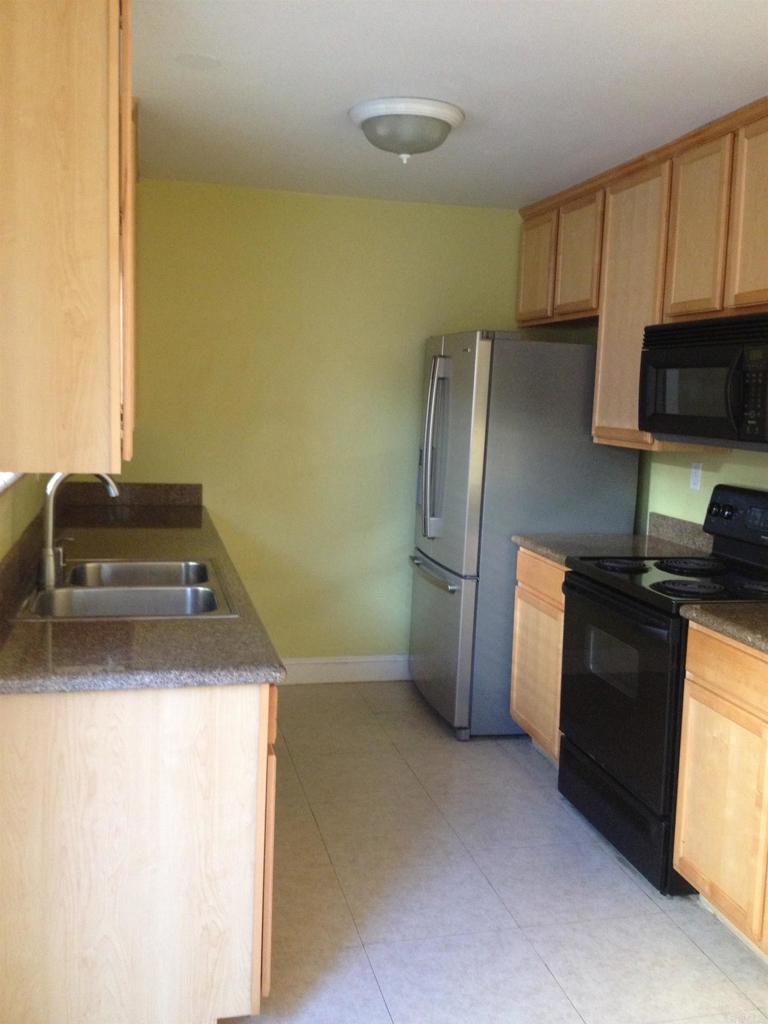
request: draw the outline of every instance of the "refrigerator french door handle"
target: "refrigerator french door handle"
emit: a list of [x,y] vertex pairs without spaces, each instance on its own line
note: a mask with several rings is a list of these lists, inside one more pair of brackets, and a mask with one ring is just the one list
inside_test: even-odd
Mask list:
[[416,556],[412,555],[409,558],[413,565],[417,568],[428,578],[431,583],[450,594],[455,594],[458,590],[457,586],[449,583],[441,577],[429,571],[424,565],[422,560]]
[[439,361],[440,355],[433,355],[431,364],[424,427],[422,465],[422,533],[425,538],[430,539],[429,526],[431,515],[432,496],[431,492],[432,470],[432,448]]

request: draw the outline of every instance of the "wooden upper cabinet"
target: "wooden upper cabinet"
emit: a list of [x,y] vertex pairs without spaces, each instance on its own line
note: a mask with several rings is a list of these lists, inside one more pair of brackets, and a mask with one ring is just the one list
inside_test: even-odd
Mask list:
[[517,318],[521,321],[547,318],[552,316],[557,230],[557,210],[553,210],[523,222],[521,236],[519,289]]
[[121,454],[123,460],[130,461],[133,456],[133,440],[135,421],[135,288],[136,266],[136,187],[138,175],[137,158],[137,105],[133,98],[132,81],[131,9],[127,2],[121,5],[120,87],[120,223],[121,321]]
[[661,320],[671,164],[667,161],[615,182],[606,189],[605,215],[593,429],[595,441],[634,448],[651,448],[653,436],[638,429],[640,360],[645,326]]
[[737,133],[736,141],[728,248],[725,307],[740,307],[768,303],[768,116],[741,128]]
[[555,284],[554,314],[559,315],[596,313],[598,306],[604,202],[604,191],[600,190],[592,195],[575,200],[560,207],[559,214]]
[[673,160],[665,304],[665,315],[670,316],[690,316],[696,313],[716,311],[722,308],[723,296],[733,140],[732,133],[682,153]]
[[119,471],[121,464],[121,403],[123,386],[121,277],[123,262],[121,235],[120,98],[129,64],[120,54],[126,40],[127,0],[56,0],[55,4],[13,0],[3,0],[0,22],[0,121],[4,127],[0,157],[0,338],[0,379],[4,383],[0,411],[0,468],[20,472]]

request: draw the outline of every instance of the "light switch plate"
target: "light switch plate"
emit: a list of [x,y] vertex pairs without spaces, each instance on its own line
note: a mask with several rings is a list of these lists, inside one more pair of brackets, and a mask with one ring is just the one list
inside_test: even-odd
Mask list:
[[701,487],[701,480],[703,464],[699,462],[691,463],[689,486],[692,491],[700,491]]

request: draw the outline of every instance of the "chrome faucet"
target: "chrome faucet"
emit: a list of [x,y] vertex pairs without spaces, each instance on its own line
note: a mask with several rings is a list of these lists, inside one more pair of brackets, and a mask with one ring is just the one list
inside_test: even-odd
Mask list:
[[[41,555],[40,568],[40,584],[43,589],[53,589],[56,585],[63,566],[63,546],[54,546],[55,496],[59,487],[70,474],[58,472],[52,475],[48,481],[45,492],[44,519],[44,544]],[[119,495],[119,490],[113,479],[107,474],[96,473],[95,476],[102,482],[110,497],[114,498]]]

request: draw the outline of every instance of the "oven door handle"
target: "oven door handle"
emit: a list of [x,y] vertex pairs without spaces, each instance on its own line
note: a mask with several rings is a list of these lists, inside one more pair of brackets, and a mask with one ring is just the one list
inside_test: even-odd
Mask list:
[[741,390],[739,386],[741,370],[743,362],[743,352],[740,352],[732,362],[728,372],[725,388],[725,397],[727,418],[734,432],[734,436],[737,437],[739,432],[738,423],[734,409],[736,392]]

